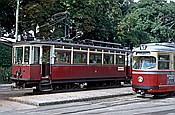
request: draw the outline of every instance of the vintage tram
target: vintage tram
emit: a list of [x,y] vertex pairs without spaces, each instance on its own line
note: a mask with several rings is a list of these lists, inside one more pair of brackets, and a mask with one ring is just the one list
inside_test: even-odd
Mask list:
[[175,90],[175,44],[173,43],[147,43],[149,44],[145,44],[141,45],[133,50],[133,61],[132,80],[132,87],[134,91],[138,94],[140,94],[143,96],[146,94],[151,94],[156,96],[161,95],[170,94],[174,94]]
[[120,85],[121,82],[125,82],[131,80],[131,57],[130,59],[131,54],[130,50],[129,50],[117,43],[101,42],[93,40],[85,40],[80,43],[76,43],[59,41],[23,41],[14,43],[13,48],[13,53],[12,77],[11,79],[14,83],[16,88],[17,87],[29,88],[32,87],[36,89],[33,91],[41,91],[64,90],[69,90],[82,88],[97,87],[104,87],[108,86],[111,87],[115,86]]

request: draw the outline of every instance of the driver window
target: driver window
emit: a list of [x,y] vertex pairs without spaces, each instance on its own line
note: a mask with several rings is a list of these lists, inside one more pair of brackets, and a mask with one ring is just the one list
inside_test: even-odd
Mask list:
[[156,67],[156,58],[154,57],[134,57],[134,60],[135,62],[133,66],[134,69],[155,69]]

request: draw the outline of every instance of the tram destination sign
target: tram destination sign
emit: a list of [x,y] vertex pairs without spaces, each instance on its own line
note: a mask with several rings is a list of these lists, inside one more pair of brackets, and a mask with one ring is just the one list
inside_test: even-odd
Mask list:
[[174,74],[167,74],[167,84],[172,85],[170,84],[174,84],[174,78],[175,78]]
[[150,55],[150,52],[136,52],[136,55]]

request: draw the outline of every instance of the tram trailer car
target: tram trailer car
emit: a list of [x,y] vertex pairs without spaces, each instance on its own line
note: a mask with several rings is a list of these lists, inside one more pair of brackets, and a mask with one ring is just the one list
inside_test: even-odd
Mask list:
[[[82,44],[72,43],[56,42],[52,41],[24,41],[22,42],[18,42],[13,45],[13,55],[12,76],[11,80],[13,81],[15,87],[19,87],[28,88],[35,87],[34,91],[40,91],[63,90],[68,90],[89,87],[98,86],[96,87],[114,86],[119,85],[123,82],[130,81],[131,77],[131,60],[130,56],[131,52],[119,44],[110,43],[106,42],[102,42],[103,46],[97,45]],[[92,41],[95,43],[101,43],[96,41]]]
[[151,94],[157,96],[157,95],[174,94],[175,90],[175,44],[173,43],[151,43],[147,44],[144,44],[139,47],[134,49],[133,52],[133,61],[132,80],[132,87],[134,91],[138,94],[140,94],[143,96],[146,94]]

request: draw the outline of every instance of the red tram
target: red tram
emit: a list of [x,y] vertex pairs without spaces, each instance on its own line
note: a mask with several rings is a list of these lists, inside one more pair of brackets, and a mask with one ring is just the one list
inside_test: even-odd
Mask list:
[[51,41],[28,41],[18,42],[13,45],[13,56],[12,76],[11,80],[14,82],[16,87],[22,87],[24,88],[35,87],[35,91],[40,91],[61,90],[67,90],[80,88],[97,86],[98,87],[113,86],[120,85],[121,82],[125,82],[131,79],[131,60],[130,56],[131,52],[119,44],[117,44],[106,42],[102,42],[91,40],[92,41],[85,42],[81,44],[75,43],[71,43]]
[[132,80],[132,84],[133,90],[137,93],[142,95],[143,96],[146,94],[152,94],[156,96],[158,95],[173,94],[175,93],[175,44],[173,43],[148,43],[150,44],[146,44],[142,45],[134,50],[133,53],[133,61]]

